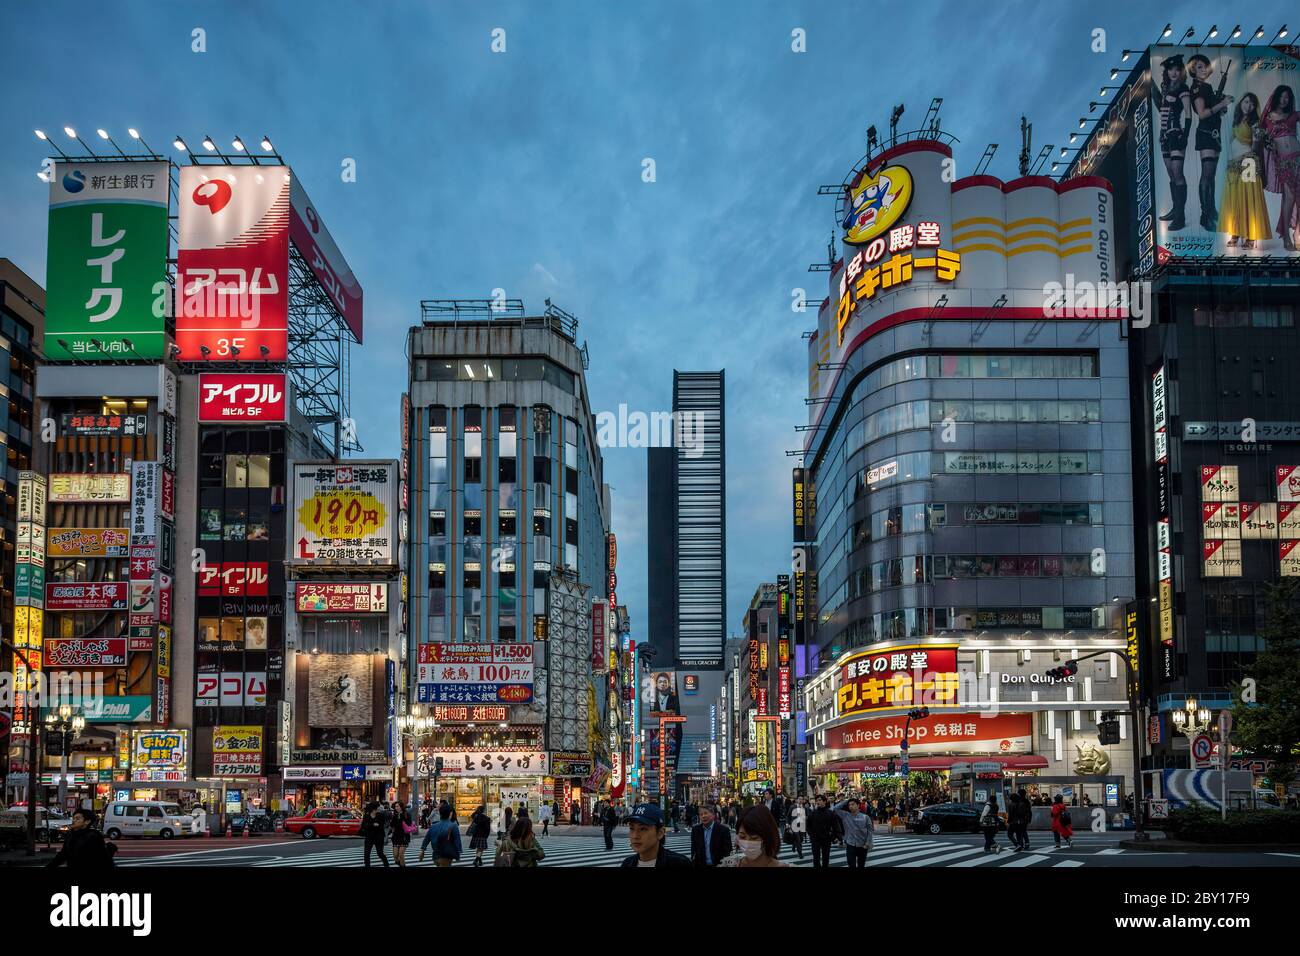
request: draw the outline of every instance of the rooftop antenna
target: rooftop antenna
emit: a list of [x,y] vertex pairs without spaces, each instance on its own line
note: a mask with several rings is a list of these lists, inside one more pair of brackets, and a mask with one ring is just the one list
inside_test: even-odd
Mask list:
[[900,103],[893,108],[890,119],[890,133],[891,145],[896,144],[896,131],[898,123],[904,112],[904,104]]
[[1032,124],[1028,123],[1026,116],[1022,115],[1020,121],[1020,125],[1022,140],[1022,145],[1019,155],[1019,172],[1022,177],[1029,174],[1032,137]]
[[924,120],[921,126],[932,136],[937,136],[940,130],[940,122],[939,113],[943,99],[939,97],[933,97],[929,106]]
[[878,144],[878,134],[875,125],[870,125],[867,130],[867,151],[869,156],[875,150]]
[[827,262],[832,272],[837,259],[836,241],[835,231],[832,229],[828,242],[827,251],[828,258]]

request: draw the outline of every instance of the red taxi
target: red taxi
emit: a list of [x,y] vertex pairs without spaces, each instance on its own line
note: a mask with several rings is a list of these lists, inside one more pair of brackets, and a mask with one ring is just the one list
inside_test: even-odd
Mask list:
[[302,837],[307,839],[332,836],[359,836],[362,819],[360,814],[348,808],[332,808],[326,807],[314,809],[301,816],[291,817],[285,820],[284,827],[287,832],[300,833]]

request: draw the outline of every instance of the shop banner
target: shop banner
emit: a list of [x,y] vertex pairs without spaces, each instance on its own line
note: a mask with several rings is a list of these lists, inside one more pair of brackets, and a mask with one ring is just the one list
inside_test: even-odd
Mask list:
[[317,767],[289,766],[282,768],[282,776],[285,783],[296,782],[323,781],[337,781],[342,779],[342,766]]
[[150,537],[157,535],[157,526],[160,465],[151,461],[137,461],[132,464],[132,488],[131,533],[133,538]]
[[114,611],[126,611],[128,606],[128,582],[99,582],[97,583],[46,583],[45,609],[51,611],[109,610]]
[[594,764],[590,754],[584,753],[561,751],[551,751],[550,756],[551,775],[557,777],[587,777],[593,772]]
[[166,309],[159,308],[160,288],[166,288],[169,247],[168,218],[170,195],[169,163],[165,162],[126,162],[104,163],[57,162],[50,183],[44,343],[44,354],[54,361],[112,362],[162,359],[164,353]]
[[433,717],[436,723],[464,723],[468,722],[499,723],[507,721],[509,708],[505,706],[489,705],[463,706],[455,705],[435,705],[433,709]]
[[213,777],[228,777],[260,776],[262,772],[262,762],[264,729],[259,725],[214,726],[213,733]]
[[47,534],[47,555],[52,558],[119,558],[128,556],[128,528],[98,528],[92,529],[70,528],[51,528]]
[[[910,754],[943,753],[992,753],[1015,754],[1032,752],[1033,714],[1000,714],[992,717],[975,714],[947,714],[931,716],[912,721],[907,736]],[[905,715],[851,721],[826,730],[826,747],[818,753],[820,759],[831,760],[863,755],[898,754],[907,722]]]
[[548,753],[544,752],[504,752],[475,750],[477,751],[433,751],[431,755],[436,761],[437,756],[443,758],[443,776],[485,777],[542,776],[549,775]]
[[295,584],[296,607],[299,613],[388,613],[388,583],[348,583],[342,584],[301,582]]
[[89,437],[145,437],[147,433],[148,414],[126,415],[62,414],[60,418],[59,436],[76,438]]
[[189,730],[138,730],[132,732],[132,779],[136,781],[160,781],[183,780],[186,761]]
[[238,562],[224,562],[220,564],[205,565],[200,569],[197,585],[197,595],[202,596],[235,596],[268,597],[269,568],[265,561],[246,564]]
[[92,697],[85,698],[81,706],[82,714],[88,723],[152,722],[153,700],[150,695],[131,695],[127,696]]
[[195,707],[227,707],[254,706],[261,707],[266,705],[266,695],[267,673],[263,672],[249,672],[199,673],[196,678]]
[[180,361],[284,362],[287,358],[288,268],[291,172],[284,166],[189,166],[181,167],[180,178],[176,322],[176,342]]
[[418,699],[423,703],[526,703],[532,700],[534,675],[533,644],[470,644],[428,643],[419,646],[417,671]]
[[131,474],[127,473],[73,474],[58,473],[49,475],[48,501],[62,503],[125,503],[130,501]]
[[102,637],[98,638],[51,638],[46,640],[44,646],[44,663],[47,668],[65,667],[88,668],[126,666],[127,643],[125,638]]

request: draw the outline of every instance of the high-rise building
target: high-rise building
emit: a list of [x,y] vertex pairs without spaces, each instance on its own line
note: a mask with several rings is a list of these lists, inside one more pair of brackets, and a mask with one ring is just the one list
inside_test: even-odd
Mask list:
[[[1157,797],[1165,769],[1208,767],[1219,747],[1206,736],[1193,754],[1192,739],[1211,731],[1265,645],[1264,630],[1273,606],[1271,586],[1300,575],[1300,390],[1287,358],[1299,349],[1300,222],[1278,166],[1278,147],[1269,141],[1270,115],[1291,88],[1280,76],[1296,68],[1295,48],[1253,44],[1234,47],[1157,46],[1133,54],[1131,68],[1071,166],[1070,173],[1102,176],[1115,183],[1117,275],[1144,301],[1143,315],[1132,323],[1130,356],[1137,544],[1133,659],[1139,670],[1142,699],[1151,712],[1143,730],[1153,758],[1148,765]],[[1225,150],[1204,151],[1185,173],[1170,160],[1170,132],[1159,106],[1167,69],[1186,69],[1191,96],[1207,104],[1209,117],[1195,116],[1195,142],[1223,141]],[[1254,772],[1257,785],[1269,785],[1268,761],[1235,751],[1231,769]]]
[[[1008,777],[1035,769],[1034,789],[1071,788],[1097,805],[1120,799],[1117,787],[1132,763],[1131,720],[1122,744],[1101,744],[1101,712],[1127,707],[1119,616],[1122,602],[1134,595],[1127,349],[1118,315],[1086,306],[1078,312],[1054,313],[1053,287],[1114,278],[1112,186],[1100,178],[950,177],[951,140],[929,125],[873,148],[845,179],[838,216],[844,253],[831,264],[830,290],[809,343],[809,418],[802,471],[804,514],[794,521],[807,561],[807,776],[886,770],[912,709],[927,705],[932,713],[911,723],[913,769],[934,770],[954,793],[973,794],[972,766],[995,765]],[[1074,680],[1048,680],[1043,673],[1061,661],[1094,653]]]
[[[30,516],[19,516],[21,474],[33,469],[34,383],[44,325],[45,290],[8,259],[0,259],[0,344],[8,357],[8,368],[0,371],[4,401],[0,402],[0,440],[7,450],[0,503],[0,524],[6,539],[24,545],[19,523],[29,524]],[[16,548],[5,548],[0,559],[0,616],[7,637],[17,637],[15,590]],[[25,738],[17,732],[4,739],[6,752],[0,752],[0,793],[9,803],[16,797],[3,784],[11,766],[26,766]],[[0,668],[7,673],[16,673],[12,651],[0,648]],[[39,631],[33,636],[29,622],[24,621],[25,647],[40,649]],[[29,608],[24,606],[19,616],[29,614]]]
[[[592,676],[608,671],[609,646],[593,647],[593,622],[608,637],[619,629],[592,617],[608,612],[609,587],[610,501],[586,383],[587,349],[576,341],[577,320],[549,303],[543,315],[528,315],[516,299],[497,309],[489,302],[434,300],[422,303],[422,323],[409,331],[413,518],[410,620],[411,699],[433,706],[439,728],[417,760],[416,779],[425,777],[418,760],[443,758],[440,794],[471,810],[480,803],[558,801],[563,809],[579,801],[588,812],[596,794],[580,790],[591,773],[611,764],[601,721],[607,693],[597,691]],[[511,675],[481,714],[474,706],[489,702],[461,682],[445,680],[443,644],[470,644],[510,666]],[[482,753],[507,745],[520,755],[507,766],[483,766]],[[556,791],[542,794],[542,780],[554,775]]]
[[684,372],[675,370],[673,388],[674,448],[652,448],[648,457],[648,574],[650,642],[658,649],[672,652],[670,661],[660,657],[655,664],[709,670],[722,668],[726,630],[725,371]]

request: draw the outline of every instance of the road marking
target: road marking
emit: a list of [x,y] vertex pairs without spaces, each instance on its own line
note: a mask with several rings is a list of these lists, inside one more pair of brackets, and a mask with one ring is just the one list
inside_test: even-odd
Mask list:
[[1030,866],[1048,859],[1047,857],[1041,854],[1028,853],[1020,856],[1015,856],[1009,861],[1001,865],[1007,867],[1023,867]]
[[1064,867],[1079,867],[1085,865],[1083,861],[1071,860],[1063,860],[1053,864],[1053,868]]
[[966,849],[918,860],[913,860],[899,864],[900,867],[913,867],[926,866],[940,863],[947,860],[957,859],[964,856],[968,856],[973,853],[983,853],[982,847],[971,847]]
[[1123,848],[1110,848],[1098,851],[1097,855],[1118,855],[1124,853]]
[[986,854],[981,858],[964,860],[950,864],[954,867],[970,867],[977,866],[996,861],[1002,857],[1000,853],[991,852]]

